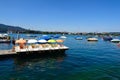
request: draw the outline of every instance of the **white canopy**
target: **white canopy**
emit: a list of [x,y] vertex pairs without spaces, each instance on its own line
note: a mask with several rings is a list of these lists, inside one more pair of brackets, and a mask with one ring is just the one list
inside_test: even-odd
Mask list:
[[37,41],[40,43],[46,43],[47,41],[43,39]]
[[29,43],[36,43],[39,42],[35,39],[30,39],[26,42]]

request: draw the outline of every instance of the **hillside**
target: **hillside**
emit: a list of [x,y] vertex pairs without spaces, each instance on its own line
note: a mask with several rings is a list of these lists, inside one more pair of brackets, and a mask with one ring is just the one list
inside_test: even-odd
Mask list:
[[27,30],[25,29],[20,27],[7,25],[3,24],[0,24],[0,32],[5,32],[9,31],[16,32],[23,32]]
[[44,31],[34,30],[26,29],[16,26],[7,25],[3,24],[0,24],[0,33],[5,33],[9,31],[10,33],[12,31],[14,33],[19,33],[17,32],[21,33],[25,33],[30,34],[28,33],[37,34],[66,34],[66,32],[52,32]]

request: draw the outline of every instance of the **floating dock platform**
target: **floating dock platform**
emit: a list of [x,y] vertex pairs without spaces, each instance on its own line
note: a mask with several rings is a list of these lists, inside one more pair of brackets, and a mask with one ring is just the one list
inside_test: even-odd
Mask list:
[[13,55],[18,53],[11,51],[13,50],[0,50],[0,56],[5,55]]
[[26,50],[22,51],[24,50],[20,51],[16,52],[17,51],[13,52],[12,50],[0,50],[0,57],[4,57],[13,56],[35,56],[33,55],[38,56],[43,56],[54,55],[58,55],[65,54],[65,51],[69,49],[68,48],[65,48],[61,49],[44,49],[40,50],[28,51],[29,50],[25,51]]

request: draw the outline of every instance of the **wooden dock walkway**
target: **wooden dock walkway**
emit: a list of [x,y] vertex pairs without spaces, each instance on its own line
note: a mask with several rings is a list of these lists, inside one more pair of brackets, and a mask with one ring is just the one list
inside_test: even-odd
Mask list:
[[11,51],[13,50],[0,50],[0,56],[5,55],[13,55],[18,53]]
[[33,54],[33,55],[37,53],[37,54],[41,55],[42,53],[45,54],[49,53],[47,54],[52,53],[52,54],[55,53],[53,54],[58,53],[63,53],[66,52],[64,51],[68,49],[51,49],[53,50],[42,50],[34,51],[30,51],[18,52],[14,52],[11,50],[0,50],[0,57],[5,56],[18,56],[23,55],[27,55],[31,54],[29,55]]

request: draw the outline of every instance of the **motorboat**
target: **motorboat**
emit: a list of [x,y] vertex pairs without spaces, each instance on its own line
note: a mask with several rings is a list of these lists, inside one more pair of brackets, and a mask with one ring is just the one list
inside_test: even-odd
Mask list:
[[112,39],[111,42],[118,43],[120,42],[120,39]]
[[68,37],[65,36],[61,36],[60,38],[64,39]]
[[82,40],[83,38],[79,36],[75,37],[76,40]]
[[111,41],[113,38],[109,36],[105,37],[103,37],[103,40],[106,41]]
[[27,34],[26,37],[36,37],[38,36],[34,35]]
[[10,37],[8,34],[0,34],[0,43],[10,43],[11,42]]
[[6,39],[2,40],[0,38],[0,43],[10,43],[12,41],[10,40],[4,40]]
[[87,41],[98,41],[98,39],[96,38],[88,38]]

